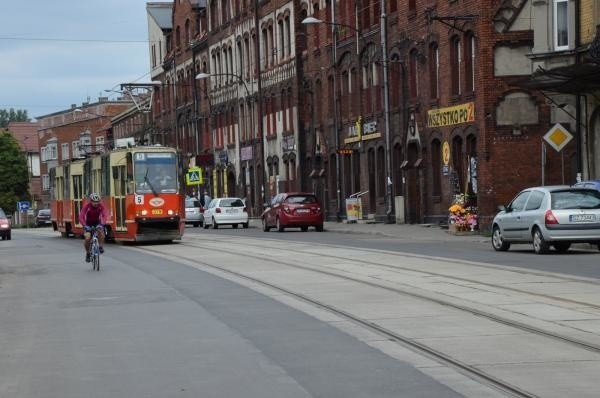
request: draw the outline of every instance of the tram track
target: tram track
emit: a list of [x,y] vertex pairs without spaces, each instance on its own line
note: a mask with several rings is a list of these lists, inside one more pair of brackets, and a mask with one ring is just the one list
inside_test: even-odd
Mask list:
[[[413,338],[407,337],[373,322],[355,315],[350,312],[286,287],[209,261],[170,252],[168,256],[187,261],[192,261],[205,267],[264,286],[317,307],[328,311],[379,334],[389,340],[401,344],[450,366],[480,382],[493,387],[512,396],[523,397],[533,397],[537,396],[457,358],[421,343]],[[600,355],[600,347],[593,344],[492,314],[481,310],[457,304],[410,291],[350,276],[339,271],[328,270],[284,260],[273,255],[242,252],[234,248],[238,246],[249,247],[264,251],[264,245],[253,244],[246,241],[242,243],[227,241],[227,248],[219,247],[218,251],[229,256],[235,256],[312,272],[362,284],[367,286],[449,307],[511,327],[519,330],[592,352]],[[208,250],[215,250],[215,245],[224,245],[222,240],[203,239],[203,243],[185,241],[180,244],[193,249]],[[286,248],[285,251],[296,254],[324,256],[322,252]],[[331,259],[361,263],[366,261],[336,255],[325,255]],[[394,267],[381,262],[371,261],[368,265],[378,267]],[[161,255],[165,255],[163,250],[145,248],[145,250]],[[488,284],[501,290],[506,288],[500,285]],[[400,270],[416,271],[408,267],[400,267]],[[465,278],[458,278],[463,281],[476,282]],[[444,274],[435,274],[448,278],[452,276]],[[401,256],[405,254],[393,253]]]

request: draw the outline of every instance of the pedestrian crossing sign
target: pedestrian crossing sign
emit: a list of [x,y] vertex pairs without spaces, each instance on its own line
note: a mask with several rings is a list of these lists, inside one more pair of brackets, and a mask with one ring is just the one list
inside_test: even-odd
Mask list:
[[199,185],[203,184],[202,168],[191,168],[187,170],[186,175],[186,185]]

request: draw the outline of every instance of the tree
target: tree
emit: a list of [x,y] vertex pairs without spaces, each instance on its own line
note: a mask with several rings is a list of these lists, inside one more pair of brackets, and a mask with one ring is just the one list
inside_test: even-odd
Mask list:
[[29,122],[30,120],[27,114],[27,110],[15,110],[11,107],[10,110],[0,109],[0,128],[6,128],[10,122]]
[[2,153],[2,159],[0,162],[0,207],[5,210],[9,214],[16,210],[17,202],[21,200],[27,200],[30,196],[28,190],[28,170],[26,157],[19,146],[17,141],[10,132],[4,131],[0,133],[0,153]]

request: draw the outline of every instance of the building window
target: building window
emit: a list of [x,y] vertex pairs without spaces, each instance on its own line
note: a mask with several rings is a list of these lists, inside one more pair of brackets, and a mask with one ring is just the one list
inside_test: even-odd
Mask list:
[[439,96],[439,48],[436,42],[430,45],[430,55],[429,59],[430,77],[430,95],[431,99],[437,99]]
[[555,50],[564,50],[569,48],[568,25],[568,0],[554,0],[554,44]]
[[55,160],[58,158],[57,143],[55,142],[50,144],[48,144],[47,147],[47,160]]
[[461,68],[462,64],[461,45],[460,39],[455,35],[451,40],[450,44],[451,52],[450,56],[451,66],[451,95],[461,95]]
[[80,157],[79,148],[79,141],[73,141],[71,144],[72,150],[72,154],[73,158],[78,158]]
[[419,80],[418,71],[419,73],[418,66],[418,54],[416,49],[414,49],[410,52],[409,63],[409,82],[410,98],[415,99],[419,94]]
[[475,56],[476,58],[475,49],[475,38],[473,32],[468,32],[465,39],[464,59],[465,69],[465,92],[473,92],[475,88]]
[[45,192],[46,191],[50,190],[50,178],[48,174],[44,174],[43,176],[42,174],[42,188]]
[[62,143],[61,146],[61,157],[63,161],[69,159],[69,144],[67,143]]
[[441,145],[439,139],[434,139],[431,145],[431,167],[432,173],[432,196],[440,196],[441,192]]

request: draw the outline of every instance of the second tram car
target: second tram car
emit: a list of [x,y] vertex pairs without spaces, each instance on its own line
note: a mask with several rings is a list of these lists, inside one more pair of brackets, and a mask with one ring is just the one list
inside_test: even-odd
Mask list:
[[78,223],[79,213],[91,192],[99,192],[102,196],[102,202],[108,209],[107,238],[116,241],[169,241],[181,239],[185,226],[185,199],[182,158],[179,152],[172,148],[157,146],[153,147],[135,147],[118,149],[55,167],[50,171],[51,189],[51,217],[54,230],[59,231],[62,236],[83,235],[83,226]]

